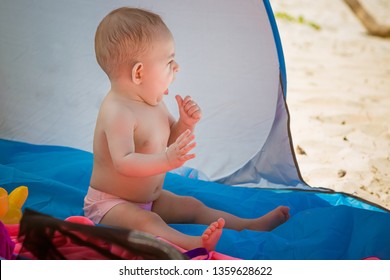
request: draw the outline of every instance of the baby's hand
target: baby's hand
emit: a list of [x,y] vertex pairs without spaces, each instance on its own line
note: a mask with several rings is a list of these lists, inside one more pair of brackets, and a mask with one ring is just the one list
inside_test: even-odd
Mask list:
[[201,117],[201,110],[197,103],[189,96],[186,96],[183,101],[183,99],[180,95],[176,95],[176,100],[178,104],[179,109],[180,119],[183,123],[190,127],[194,126],[200,119]]
[[195,154],[188,154],[196,145],[196,143],[192,141],[196,138],[195,137],[190,130],[187,130],[181,134],[174,143],[170,145],[166,151],[166,153],[167,159],[171,167],[174,169],[182,166],[186,161],[191,159],[195,157]]

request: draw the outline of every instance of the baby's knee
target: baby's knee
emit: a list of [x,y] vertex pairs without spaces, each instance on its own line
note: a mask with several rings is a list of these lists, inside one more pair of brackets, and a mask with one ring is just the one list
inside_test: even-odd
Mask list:
[[183,204],[187,206],[186,207],[192,211],[198,211],[204,207],[205,205],[199,200],[193,197],[188,196],[184,196],[186,197],[183,197]]
[[161,218],[157,213],[150,211],[148,211],[141,216],[143,216],[140,220],[139,222],[142,224],[146,223],[150,223],[154,224],[160,221],[161,219]]
[[143,211],[140,213],[137,214],[139,215],[135,215],[134,220],[134,225],[136,229],[145,231],[152,225],[156,224],[161,223],[161,219],[162,220],[160,216],[154,212],[148,211]]

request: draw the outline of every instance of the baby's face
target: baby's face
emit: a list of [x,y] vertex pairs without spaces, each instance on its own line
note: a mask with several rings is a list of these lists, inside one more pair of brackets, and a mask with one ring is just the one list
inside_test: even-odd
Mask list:
[[169,33],[165,35],[162,35],[154,41],[150,49],[143,62],[144,66],[144,76],[142,80],[143,99],[150,105],[156,105],[162,100],[164,95],[168,94],[168,86],[174,81],[176,74],[179,70],[179,66],[175,60],[175,46],[173,38]]

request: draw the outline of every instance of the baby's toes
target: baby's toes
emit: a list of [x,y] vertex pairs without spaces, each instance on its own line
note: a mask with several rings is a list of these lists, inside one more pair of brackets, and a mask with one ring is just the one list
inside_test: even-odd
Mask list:
[[218,228],[220,228],[220,226],[218,222],[214,222],[208,227],[213,228],[213,231]]
[[215,223],[217,223],[217,227],[219,228],[223,228],[225,224],[225,220],[223,218],[219,218],[217,222]]
[[212,234],[213,230],[210,229],[210,227],[206,229],[203,234],[209,235]]

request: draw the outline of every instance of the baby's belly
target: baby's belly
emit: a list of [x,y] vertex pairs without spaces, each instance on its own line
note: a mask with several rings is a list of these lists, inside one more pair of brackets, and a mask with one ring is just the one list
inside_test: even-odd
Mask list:
[[155,175],[157,176],[143,177],[137,178],[121,176],[120,174],[111,174],[111,176],[104,172],[99,174],[105,174],[105,176],[101,178],[98,177],[93,174],[91,180],[91,187],[96,189],[122,198],[136,203],[147,203],[153,201],[157,199],[161,193],[164,180],[166,174]]

